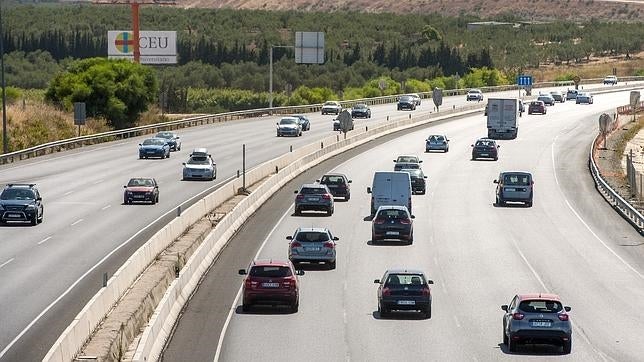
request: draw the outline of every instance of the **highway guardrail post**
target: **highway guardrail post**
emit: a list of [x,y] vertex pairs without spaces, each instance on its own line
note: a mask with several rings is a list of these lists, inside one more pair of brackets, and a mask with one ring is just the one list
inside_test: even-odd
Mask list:
[[108,273],[106,272],[103,273],[102,282],[102,287],[106,287],[107,286],[108,278]]

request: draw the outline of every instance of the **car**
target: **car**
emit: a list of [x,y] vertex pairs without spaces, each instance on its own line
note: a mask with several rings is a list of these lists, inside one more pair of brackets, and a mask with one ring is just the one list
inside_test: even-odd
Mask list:
[[579,93],[576,98],[576,104],[580,104],[582,103],[589,104],[593,104],[593,96],[589,93]]
[[310,129],[310,121],[308,117],[304,115],[295,115],[291,117],[293,117],[297,118],[300,125],[302,129],[302,131],[309,131]]
[[303,211],[325,211],[329,217],[334,213],[334,199],[328,187],[322,184],[303,184],[300,189],[295,191],[296,196],[294,204],[295,215],[301,215]]
[[372,234],[371,238],[372,242],[388,239],[406,240],[409,244],[413,243],[413,220],[415,216],[410,214],[406,206],[392,205],[383,205],[378,208],[372,220]]
[[608,75],[610,76],[606,76],[603,80],[603,84],[605,85],[609,84],[614,85],[616,85],[618,81],[617,77],[613,75]]
[[466,101],[483,101],[484,98],[481,90],[479,89],[471,89],[467,92],[466,97]]
[[434,134],[436,135],[431,135],[424,141],[426,142],[425,147],[425,152],[429,152],[435,150],[441,150],[445,152],[449,152],[449,140],[446,135],[442,135]]
[[158,157],[162,159],[170,157],[170,146],[166,139],[162,138],[158,138],[149,138],[143,141],[139,146],[139,159],[154,157]]
[[371,110],[368,105],[367,105],[363,103],[359,103],[355,105],[354,105],[351,110],[351,116],[354,118],[371,118]]
[[420,169],[420,165],[419,163],[411,162],[398,162],[394,164],[394,171],[402,171],[403,169],[407,170],[414,169]]
[[538,102],[539,101],[545,102],[543,103],[547,105],[554,106],[555,104],[555,100],[553,96],[549,94],[540,94],[537,98]]
[[561,103],[565,103],[566,99],[566,98],[562,92],[558,91],[551,91],[550,94],[554,99],[557,102]]
[[212,157],[208,152],[206,148],[197,148],[192,151],[188,160],[183,163],[183,180],[198,179],[214,180],[217,176],[217,167]]
[[421,99],[420,95],[416,93],[411,93],[413,94],[408,94],[406,95],[412,97],[417,107],[421,105]]
[[181,139],[176,133],[167,131],[161,131],[163,132],[159,132],[154,136],[157,138],[161,138],[166,139],[170,147],[171,152],[172,151],[180,151],[181,149]]
[[131,204],[134,202],[148,202],[154,205],[159,202],[159,190],[157,182],[154,178],[148,178],[138,177],[136,178],[131,178],[124,187],[124,204]]
[[547,112],[547,108],[544,102],[540,100],[530,102],[528,108],[528,114],[539,113],[545,115]]
[[472,155],[471,159],[476,160],[480,158],[491,158],[495,161],[498,160],[498,150],[500,147],[495,140],[487,138],[482,138],[477,140],[475,144],[471,145],[472,149]]
[[326,186],[334,197],[343,197],[345,201],[349,201],[351,195],[350,188],[350,184],[353,182],[346,175],[338,173],[328,173],[323,175],[321,179],[315,181],[321,184]]
[[566,100],[572,100],[576,99],[577,96],[579,92],[575,89],[568,89],[566,92]]
[[431,318],[432,312],[432,299],[430,285],[435,283],[426,277],[423,271],[411,269],[391,269],[386,271],[381,279],[375,279],[374,283],[379,285],[377,293],[378,301],[378,310],[380,317],[388,317],[393,310],[400,311],[419,311],[426,318]]
[[298,276],[304,275],[304,271],[300,270],[296,270],[291,262],[271,259],[272,260],[255,260],[251,262],[247,269],[239,269],[237,274],[246,276],[242,285],[242,312],[249,312],[253,305],[263,304],[276,305],[288,305],[293,313],[297,312],[299,307],[299,281]]
[[401,155],[396,158],[393,162],[398,163],[422,163],[423,161],[418,156],[414,155]]
[[[340,126],[340,121],[338,118],[334,118],[333,121],[333,130],[336,131],[342,131],[341,124]],[[351,127],[350,125],[349,131],[354,130],[354,122],[351,122]]]
[[513,297],[510,304],[500,306],[504,313],[502,322],[503,326],[502,340],[510,352],[516,352],[519,344],[536,343],[547,343],[560,345],[564,354],[570,354],[572,343],[572,326],[569,314],[572,308],[563,305],[559,296],[554,294],[537,293],[518,294]]
[[397,110],[401,110],[405,109],[412,110],[412,111],[416,109],[417,105],[416,106],[416,102],[413,97],[405,95],[404,95],[399,98],[397,105]]
[[321,114],[323,115],[328,114],[332,114],[339,115],[340,112],[342,108],[339,102],[335,101],[328,101],[323,104],[323,105],[321,109]]
[[41,195],[36,184],[32,183],[27,184],[21,183],[8,183],[4,188],[0,194],[0,224],[4,224],[16,222],[28,222],[32,225],[36,225],[43,222],[44,216],[44,207]]
[[533,203],[533,196],[534,181],[531,173],[527,172],[513,172],[500,172],[498,179],[494,180],[494,183],[497,184],[496,191],[496,205],[503,206],[508,202],[523,202],[527,207],[531,207]]
[[424,194],[426,193],[426,181],[427,177],[420,168],[414,169],[403,169],[399,170],[410,173],[412,191],[413,193]]
[[296,268],[301,262],[316,263],[323,263],[328,265],[329,269],[336,269],[336,242],[340,239],[332,235],[330,231],[326,228],[314,227],[308,228],[298,227],[292,236],[287,236],[286,239],[289,240],[289,259]]
[[299,118],[293,117],[282,117],[278,123],[276,123],[277,127],[277,137],[286,136],[293,136],[297,137],[302,136],[302,127],[300,124]]

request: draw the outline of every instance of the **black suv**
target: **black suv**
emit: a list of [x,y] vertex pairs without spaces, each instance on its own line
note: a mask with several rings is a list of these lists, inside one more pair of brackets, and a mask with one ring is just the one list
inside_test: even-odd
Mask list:
[[32,226],[43,221],[43,208],[42,199],[38,190],[34,184],[7,184],[0,195],[0,223],[15,222],[30,222]]

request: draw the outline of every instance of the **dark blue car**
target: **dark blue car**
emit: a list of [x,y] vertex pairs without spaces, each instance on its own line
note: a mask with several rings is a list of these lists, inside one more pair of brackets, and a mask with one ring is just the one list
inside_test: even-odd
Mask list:
[[150,138],[143,141],[143,143],[139,144],[139,159],[154,157],[165,158],[170,158],[170,146],[166,139],[160,138]]

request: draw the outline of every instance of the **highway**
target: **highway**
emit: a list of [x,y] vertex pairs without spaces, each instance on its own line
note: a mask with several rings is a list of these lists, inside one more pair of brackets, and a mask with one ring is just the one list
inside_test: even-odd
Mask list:
[[[628,92],[595,96],[594,105],[558,104],[548,109],[548,115],[523,115],[517,140],[501,141],[499,161],[470,161],[471,142],[485,135],[484,116],[477,115],[425,127],[375,141],[326,162],[302,174],[272,198],[246,223],[205,277],[185,309],[164,354],[163,361],[252,361],[325,361],[496,360],[535,359],[558,354],[557,348],[541,345],[523,348],[511,355],[501,343],[501,304],[507,304],[516,293],[549,292],[559,294],[566,305],[572,306],[571,319],[574,325],[572,354],[556,358],[580,361],[633,361],[642,359],[641,327],[644,318],[639,311],[644,295],[644,239],[597,194],[587,168],[588,147],[597,131],[598,115],[628,101]],[[287,259],[287,237],[299,226],[323,226],[339,236],[337,270],[307,268],[301,282],[299,313],[291,314],[281,309],[261,308],[242,314],[238,294],[243,279],[235,273],[255,257]],[[370,240],[369,197],[366,191],[376,170],[393,170],[392,158],[400,154],[419,154],[424,161],[422,165],[428,177],[428,194],[414,196],[415,237],[414,244],[383,243],[373,244]],[[386,269],[397,267],[420,268],[433,280],[433,317],[427,320],[405,313],[382,320],[377,312],[375,278],[380,278]],[[331,170],[345,173],[353,180],[351,201],[337,203],[333,217],[293,216],[293,190]],[[532,171],[535,181],[534,207],[495,207],[493,181],[504,170]],[[450,139],[450,153],[424,153],[424,140],[429,133],[446,133]]]

